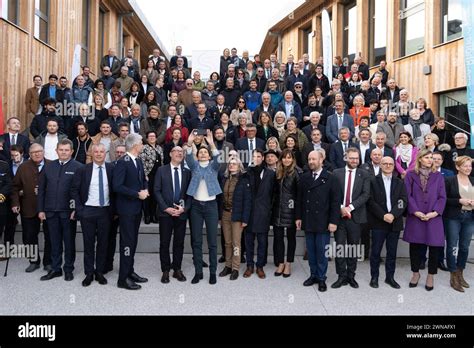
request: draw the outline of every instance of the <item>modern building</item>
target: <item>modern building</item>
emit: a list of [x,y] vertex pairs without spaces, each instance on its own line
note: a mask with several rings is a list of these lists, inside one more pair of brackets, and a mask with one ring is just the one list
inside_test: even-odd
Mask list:
[[399,85],[408,89],[412,99],[423,97],[427,99],[428,105],[436,115],[445,116],[455,129],[462,128],[468,135],[470,130],[467,110],[466,81],[464,58],[464,42],[462,30],[462,11],[461,0],[308,0],[270,28],[262,45],[260,53],[263,59],[269,57],[271,53],[277,53],[279,60],[286,62],[288,54],[293,54],[296,61],[304,53],[308,53],[312,62],[322,55],[321,13],[325,8],[330,14],[333,42],[333,56],[347,57],[350,63],[359,53],[374,72],[381,60],[387,60],[391,78],[395,78]]
[[127,49],[134,48],[135,56],[143,66],[154,48],[159,48],[164,56],[169,59],[169,55],[134,1],[118,0],[0,0],[0,41],[1,45],[0,64],[1,79],[0,84],[4,117],[19,116],[25,125],[26,121],[24,100],[26,89],[33,86],[32,77],[37,74],[43,77],[43,82],[47,83],[48,76],[53,73],[59,76],[71,78],[75,47],[79,44],[81,49],[80,59],[81,65],[89,65],[94,80],[100,73],[99,68],[100,60],[110,47],[115,48],[119,57],[123,57]]

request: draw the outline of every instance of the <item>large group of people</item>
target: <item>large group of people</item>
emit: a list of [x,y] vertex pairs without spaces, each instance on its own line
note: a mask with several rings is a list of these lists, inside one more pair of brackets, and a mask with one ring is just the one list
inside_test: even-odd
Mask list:
[[[216,284],[218,277],[238,278],[244,262],[243,277],[266,278],[270,227],[273,231],[274,277],[290,278],[295,257],[297,231],[303,229],[311,274],[304,286],[318,285],[319,291],[326,291],[328,260],[335,259],[337,279],[330,287],[359,287],[356,277],[357,263],[362,258],[370,259],[371,287],[378,288],[380,263],[385,263],[385,283],[394,288],[401,288],[395,278],[400,233],[409,245],[412,276],[408,287],[416,287],[428,262],[425,289],[434,289],[434,276],[439,269],[451,272],[450,287],[463,293],[469,285],[463,277],[474,227],[474,179],[471,174],[474,151],[468,147],[468,135],[463,132],[452,133],[442,117],[436,117],[424,98],[411,99],[408,89],[400,88],[383,61],[372,75],[360,56],[347,68],[337,56],[332,67],[324,67],[322,56],[313,64],[306,53],[297,61],[290,53],[285,64],[274,54],[261,62],[259,54],[250,59],[248,50],[239,57],[235,48],[223,50],[219,69],[203,82],[200,72],[191,70],[180,46],[168,63],[156,48],[142,69],[131,48],[121,60],[111,48],[100,62],[101,76],[94,80],[87,65],[70,85],[66,77],[51,74],[46,85],[37,74],[25,97],[27,123],[23,127],[19,118],[8,114],[7,130],[0,138],[0,232],[4,242],[13,244],[16,225],[21,221],[24,244],[37,246],[41,228],[44,233],[43,281],[63,276],[67,282],[74,278],[77,224],[79,220],[84,241],[84,285],[108,283],[105,275],[113,269],[117,234],[120,233],[118,288],[137,290],[148,280],[135,272],[134,261],[143,216],[145,224],[159,224],[160,242],[161,283],[170,283],[170,275],[181,282],[186,281],[182,266],[186,229],[189,224],[195,273],[190,283],[195,284],[204,279],[203,269],[209,268],[209,284]],[[41,258],[29,259],[28,274],[40,268]],[[209,265],[203,259],[203,236],[207,238]],[[323,73],[332,68],[332,81]],[[385,244],[386,257],[383,261],[380,255]],[[330,237],[335,239],[335,248],[331,249]],[[218,259],[218,242],[223,254]]]

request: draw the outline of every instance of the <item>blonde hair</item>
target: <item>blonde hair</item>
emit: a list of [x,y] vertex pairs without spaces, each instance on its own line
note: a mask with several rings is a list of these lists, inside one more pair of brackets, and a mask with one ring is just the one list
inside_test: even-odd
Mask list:
[[[420,173],[421,165],[421,159],[426,156],[431,154],[432,156],[433,152],[431,150],[425,149],[423,149],[418,152],[416,159],[414,171],[418,174]],[[433,164],[431,167],[431,171],[434,172],[438,171],[437,170]]]
[[455,161],[455,166],[458,168],[462,167],[466,162],[471,162],[472,164],[473,159],[469,156],[459,156]]

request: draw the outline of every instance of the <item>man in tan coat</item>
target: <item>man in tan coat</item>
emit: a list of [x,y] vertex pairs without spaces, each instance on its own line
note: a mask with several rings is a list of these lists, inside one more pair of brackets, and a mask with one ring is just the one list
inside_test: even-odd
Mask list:
[[92,163],[92,145],[96,145],[100,143],[104,144],[106,148],[106,162],[111,162],[110,155],[110,149],[113,142],[119,138],[112,132],[112,128],[109,121],[105,120],[101,122],[100,128],[100,132],[98,134],[91,138],[92,142],[87,153],[86,163]]
[[35,115],[39,113],[39,95],[41,91],[42,85],[42,77],[36,74],[33,78],[34,86],[28,89],[27,89],[25,97],[26,115],[27,115],[26,124],[28,128]]

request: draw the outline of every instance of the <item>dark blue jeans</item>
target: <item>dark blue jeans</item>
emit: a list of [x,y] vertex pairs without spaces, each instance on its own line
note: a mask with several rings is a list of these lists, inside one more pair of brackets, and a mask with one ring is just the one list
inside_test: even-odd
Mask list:
[[47,212],[47,221],[51,244],[51,251],[52,269],[56,272],[60,272],[62,267],[62,263],[63,243],[64,245],[64,272],[73,272],[75,259],[75,239],[76,235],[75,230],[71,227],[70,212]]
[[386,278],[391,278],[394,276],[396,265],[396,257],[400,231],[394,231],[374,229],[372,232],[372,247],[370,257],[370,262],[371,276],[377,278],[379,277],[380,254],[384,244],[386,241],[386,257],[385,268]]
[[190,215],[192,227],[191,231],[192,235],[192,241],[193,259],[196,274],[203,274],[203,252],[202,248],[203,240],[203,223],[205,222],[206,225],[207,239],[209,251],[209,268],[211,274],[215,274],[217,269],[217,235],[218,213],[217,202],[216,200],[208,201],[198,201],[193,198]]
[[318,233],[306,231],[305,233],[306,245],[308,256],[308,260],[310,268],[311,277],[317,281],[326,281],[327,277],[326,276],[328,265],[328,259],[326,253],[326,248],[330,242],[330,232]]
[[473,212],[464,212],[456,219],[445,219],[447,250],[447,266],[450,272],[454,272],[458,269],[464,269],[468,258],[469,247],[474,231],[474,217]]

